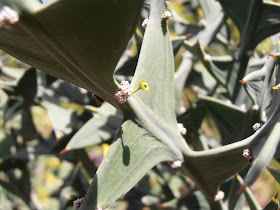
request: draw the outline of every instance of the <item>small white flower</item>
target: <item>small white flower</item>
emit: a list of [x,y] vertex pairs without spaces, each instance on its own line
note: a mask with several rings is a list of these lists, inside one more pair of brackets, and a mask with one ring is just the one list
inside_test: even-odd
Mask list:
[[11,29],[13,25],[19,21],[19,16],[17,12],[13,10],[10,7],[6,6],[5,6],[1,9],[0,14],[0,26],[5,28],[6,29]]
[[207,54],[204,55],[204,60],[208,62],[212,60],[212,59],[211,55]]
[[147,18],[142,22],[142,26],[145,30],[148,23],[148,19]]
[[195,85],[193,87],[193,91],[198,92],[200,91],[200,87]]
[[73,205],[75,209],[81,208],[79,207],[81,206],[83,201],[84,201],[84,198],[80,198],[76,199],[74,202],[73,200]]
[[187,109],[183,106],[180,107],[180,112],[183,113],[187,111]]
[[131,89],[128,81],[122,81],[118,91],[115,93],[115,97],[117,98],[119,103],[125,103],[127,99],[131,96]]
[[181,134],[182,135],[186,135],[187,134],[187,130],[182,123],[177,123],[178,128]]
[[172,17],[172,15],[170,11],[166,11],[162,14],[161,18],[166,20],[170,20]]
[[252,163],[254,159],[254,157],[251,150],[249,149],[244,149],[242,156],[248,159],[250,163]]
[[182,166],[182,161],[178,160],[173,162],[172,161],[171,167],[174,168],[178,168]]
[[224,102],[227,103],[225,104],[232,105],[232,101],[228,99]]
[[255,131],[259,130],[262,126],[262,124],[260,123],[255,123],[252,127],[254,131]]
[[240,106],[241,110],[246,111],[246,105],[245,104],[241,104]]
[[255,111],[259,110],[259,106],[256,104],[252,106],[251,109]]
[[87,90],[83,88],[79,88],[80,92],[85,95],[86,94],[89,92]]
[[215,196],[214,201],[222,201],[225,195],[223,191],[219,191]]

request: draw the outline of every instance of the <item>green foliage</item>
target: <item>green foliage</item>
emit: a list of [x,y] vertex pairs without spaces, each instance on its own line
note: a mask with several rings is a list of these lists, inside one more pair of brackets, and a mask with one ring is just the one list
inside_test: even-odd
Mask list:
[[[239,1],[229,0],[201,0],[166,2],[162,0],[138,1],[119,0],[96,1],[55,0],[45,5],[37,0],[0,0],[0,6],[4,8],[0,13],[0,49],[26,63],[27,67],[3,52],[0,82],[2,87],[1,102],[2,129],[0,135],[0,171],[1,199],[7,200],[11,198],[21,202],[6,202],[3,208],[18,208],[24,206],[33,209],[73,209],[72,202],[77,198],[85,197],[74,204],[80,209],[102,209],[112,205],[127,203],[129,209],[139,209],[146,207],[153,209],[167,208],[172,209],[242,209],[245,197],[251,209],[259,209],[260,205],[249,188],[269,165],[272,158],[279,159],[280,124],[280,89],[279,56],[280,44],[278,36],[280,20],[278,3],[258,0]],[[256,47],[266,38],[270,38],[273,45],[269,56]],[[277,209],[279,205],[276,195],[263,209]],[[53,187],[45,187],[39,177],[44,177],[54,183]],[[279,170],[268,169],[279,183]],[[142,21],[148,17],[148,24],[142,27]],[[36,114],[35,109],[40,107],[42,114]],[[240,40],[236,41],[236,33],[240,33]],[[182,124],[188,129],[186,134]],[[234,179],[236,173],[242,174]],[[168,11],[172,14],[171,20]]]

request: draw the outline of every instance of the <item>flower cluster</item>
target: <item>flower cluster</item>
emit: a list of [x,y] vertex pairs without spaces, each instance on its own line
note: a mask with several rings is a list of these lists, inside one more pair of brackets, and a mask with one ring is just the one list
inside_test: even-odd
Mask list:
[[115,94],[116,99],[117,97],[118,102],[122,104],[123,103],[125,103],[127,99],[131,96],[131,90],[130,85],[128,81],[122,81],[118,91]]
[[19,21],[19,16],[17,12],[13,10],[10,7],[6,6],[5,6],[1,9],[0,14],[0,26],[5,28],[6,29],[11,29],[13,25]]
[[166,11],[162,14],[161,18],[166,20],[170,20],[172,17],[172,15],[170,11]]
[[251,150],[249,149],[244,149],[242,156],[248,159],[250,163],[252,163],[254,159],[254,157]]
[[252,127],[254,131],[255,131],[259,130],[262,126],[262,124],[260,123],[255,123]]
[[78,198],[77,200],[73,201],[73,205],[75,209],[81,208],[79,207],[81,206],[83,201],[84,201],[84,198]]

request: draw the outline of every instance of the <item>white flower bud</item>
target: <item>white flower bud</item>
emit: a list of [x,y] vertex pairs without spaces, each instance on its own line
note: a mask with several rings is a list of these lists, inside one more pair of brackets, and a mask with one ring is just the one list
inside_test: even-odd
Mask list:
[[262,124],[260,123],[255,123],[252,127],[254,131],[255,131],[259,130],[262,126]]
[[259,110],[259,106],[256,104],[252,106],[251,109],[255,111]]
[[206,27],[208,24],[206,20],[204,19],[200,19],[199,23],[197,23],[201,26]]
[[131,91],[130,86],[128,81],[122,81],[118,91],[115,93],[115,97],[117,98],[119,103],[125,103],[127,99],[131,96]]
[[251,150],[249,149],[244,149],[242,156],[248,159],[250,163],[252,163],[254,159],[254,157]]
[[142,26],[145,30],[148,23],[148,19],[147,18],[142,22]]
[[204,55],[204,60],[208,62],[212,60],[212,59],[211,55],[207,54]]
[[178,168],[182,166],[182,161],[178,160],[176,161],[174,161],[171,165],[172,168]]
[[13,25],[17,23],[19,20],[19,16],[17,12],[13,10],[9,7],[7,6],[5,6],[1,9],[0,14],[0,26],[5,28],[6,29],[11,29]]
[[181,134],[182,135],[186,135],[187,134],[187,130],[182,123],[177,123],[178,128]]
[[219,191],[215,196],[214,201],[222,201],[225,195],[223,191]]

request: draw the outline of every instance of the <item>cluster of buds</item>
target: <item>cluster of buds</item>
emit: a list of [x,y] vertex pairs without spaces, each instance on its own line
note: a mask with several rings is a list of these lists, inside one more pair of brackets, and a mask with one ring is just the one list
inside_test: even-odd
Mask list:
[[255,123],[252,127],[254,131],[255,131],[259,130],[262,126],[262,124],[260,123]]
[[252,163],[254,159],[254,157],[251,150],[249,149],[244,149],[242,156],[248,159],[250,164],[251,163]]
[[166,10],[162,15],[161,18],[166,20],[170,20],[172,17],[172,16],[171,12]]
[[251,110],[255,111],[259,110],[259,106],[256,104],[254,104],[251,108]]
[[216,195],[215,194],[214,201],[222,201],[225,195],[223,191],[219,191]]
[[117,98],[119,103],[125,103],[128,98],[133,94],[139,90],[141,89],[145,91],[148,91],[149,89],[148,83],[143,79],[142,79],[139,84],[139,86],[134,90],[132,92],[128,81],[122,81],[118,91],[115,93],[115,97]]
[[75,209],[81,208],[79,207],[81,206],[83,201],[84,201],[84,198],[78,198],[77,200],[73,201],[73,205]]
[[145,21],[142,22],[142,26],[145,30],[148,23],[148,19],[147,18],[143,20]]
[[187,130],[182,123],[178,123],[177,125],[179,130],[181,134],[182,135],[186,135],[187,134]]
[[121,104],[126,102],[126,101],[131,95],[131,90],[130,85],[128,81],[122,81],[118,91],[115,93],[115,97],[117,98],[119,103],[121,103]]
[[11,29],[13,25],[17,23],[19,20],[19,16],[17,12],[13,10],[10,7],[6,6],[5,6],[1,9],[0,14],[0,26],[4,28],[9,30],[10,29]]
[[178,168],[182,167],[182,161],[178,160],[173,162],[172,161],[171,167],[174,168]]

